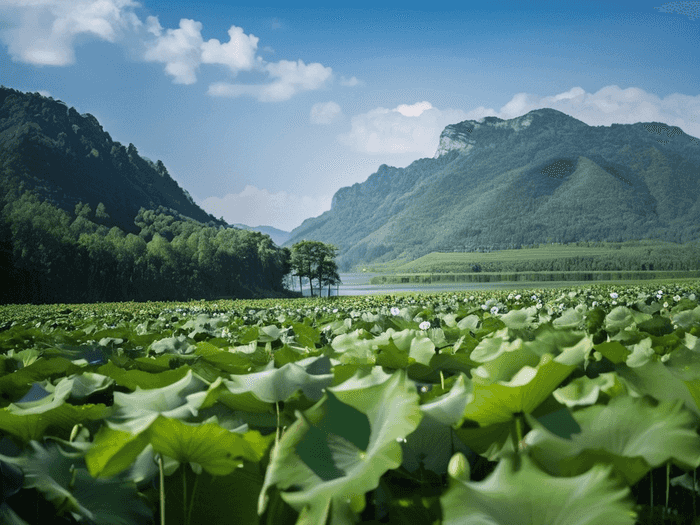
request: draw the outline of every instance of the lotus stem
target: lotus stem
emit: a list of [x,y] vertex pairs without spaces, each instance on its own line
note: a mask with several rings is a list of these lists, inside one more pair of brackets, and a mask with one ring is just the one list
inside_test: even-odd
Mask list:
[[667,462],[666,467],[666,500],[665,504],[667,513],[669,510],[669,505],[670,483],[670,470],[671,466],[670,462]]
[[160,524],[165,525],[165,501],[164,478],[163,460],[161,454],[158,454],[159,475],[160,487]]
[[191,525],[191,520],[194,503],[195,494],[197,487],[198,481],[201,474],[196,474],[195,479],[190,497],[189,509],[188,510],[186,525]]
[[439,373],[440,373],[441,384],[441,388],[443,391],[445,387],[444,384],[444,377],[443,372],[441,369]]

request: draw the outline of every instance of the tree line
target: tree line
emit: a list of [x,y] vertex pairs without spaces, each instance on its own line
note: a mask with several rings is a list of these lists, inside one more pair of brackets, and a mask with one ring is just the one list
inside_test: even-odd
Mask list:
[[33,303],[210,299],[225,297],[244,298],[291,295],[284,287],[284,278],[290,271],[290,249],[277,247],[268,236],[260,233],[219,226],[214,227],[168,213],[164,210],[141,210],[134,221],[139,228],[138,234],[126,233],[116,226],[107,227],[108,210],[100,206],[93,212],[88,204],[79,203],[71,214],[26,192],[20,197],[7,203],[2,210],[0,268],[5,276],[2,297],[4,303]]

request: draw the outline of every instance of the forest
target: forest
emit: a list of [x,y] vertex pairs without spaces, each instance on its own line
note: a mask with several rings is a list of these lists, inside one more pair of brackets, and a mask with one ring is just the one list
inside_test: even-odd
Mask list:
[[134,220],[139,234],[126,233],[117,226],[106,227],[110,212],[100,203],[94,211],[88,204],[78,203],[72,215],[29,192],[18,195],[6,192],[0,225],[0,271],[7,276],[1,296],[3,303],[69,303],[107,301],[185,300],[230,297],[289,296],[282,279],[290,271],[290,250],[276,246],[267,235],[223,226],[209,226],[177,214],[173,209],[141,210]]

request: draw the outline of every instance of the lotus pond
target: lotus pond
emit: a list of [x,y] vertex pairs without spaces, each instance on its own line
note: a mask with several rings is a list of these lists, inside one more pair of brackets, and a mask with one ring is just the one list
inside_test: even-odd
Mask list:
[[311,299],[76,305],[0,306],[0,523],[14,525],[45,523],[48,514],[56,524],[347,524],[356,523],[554,525],[689,523],[697,521],[698,468],[700,464],[700,281],[685,283],[481,291]]

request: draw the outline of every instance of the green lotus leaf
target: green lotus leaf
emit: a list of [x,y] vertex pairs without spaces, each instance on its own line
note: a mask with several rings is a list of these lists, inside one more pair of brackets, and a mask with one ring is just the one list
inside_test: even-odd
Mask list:
[[373,364],[377,361],[374,350],[377,344],[372,335],[364,329],[359,329],[349,333],[336,336],[331,343],[331,347],[340,354],[337,358],[342,364]]
[[377,487],[380,477],[388,470],[401,465],[401,448],[398,442],[416,429],[422,417],[415,387],[406,377],[405,371],[398,370],[390,376],[376,369],[365,376],[360,372],[342,384],[328,389],[323,399],[304,413],[297,412],[298,420],[289,427],[279,442],[272,450],[263,488],[260,494],[258,511],[261,515],[266,505],[266,490],[274,485],[281,489],[283,499],[300,513],[299,523],[325,523],[329,512],[331,524],[346,523],[357,519],[356,515],[365,507],[364,493]]
[[300,323],[292,323],[292,328],[296,337],[297,342],[302,346],[314,349],[316,347],[316,343],[320,342],[320,332],[315,328],[306,324]]
[[435,344],[430,338],[421,335],[417,335],[411,340],[409,352],[409,358],[415,362],[427,366],[429,365],[430,361],[435,354]]
[[608,313],[605,318],[605,329],[609,332],[616,332],[624,329],[634,323],[634,318],[631,310],[624,306],[617,306]]
[[563,314],[552,322],[552,326],[558,329],[574,329],[580,326],[584,319],[584,317],[582,313],[573,308],[568,308],[561,313]]
[[2,459],[17,465],[23,470],[25,477],[24,488],[34,488],[43,494],[46,499],[61,507],[65,508],[78,520],[99,525],[138,525],[152,519],[152,513],[137,491],[134,483],[119,478],[107,479],[94,479],[86,469],[82,453],[63,450],[60,446],[50,443],[46,449],[33,440],[30,448],[19,457]]
[[110,428],[110,425],[103,425],[95,436],[93,446],[86,452],[85,459],[88,470],[93,477],[111,477],[131,467],[149,443],[149,436],[147,431],[151,423],[159,416],[155,413],[149,420],[139,427],[132,432]]
[[700,339],[689,333],[685,333],[685,344],[678,347],[671,353],[668,360],[665,365],[672,374],[683,381],[695,381],[700,380]]
[[501,320],[509,330],[520,330],[531,327],[535,320],[537,309],[533,307],[528,308],[512,310],[500,317]]
[[507,352],[514,352],[520,348],[522,342],[519,338],[511,342],[509,339],[507,329],[503,329],[495,332],[489,337],[485,337],[470,354],[470,359],[477,362],[484,363],[496,359],[503,354]]
[[625,362],[630,353],[630,351],[622,344],[618,341],[607,341],[594,346],[594,350],[606,357],[610,361],[615,364],[621,363]]
[[270,362],[266,369],[256,373],[232,376],[230,380],[218,379],[210,385],[206,399],[202,401],[202,407],[209,407],[217,400],[233,410],[243,410],[251,412],[269,412],[272,404],[289,399],[295,392],[300,391],[310,400],[315,401],[323,396],[322,390],[332,384],[334,377],[332,373],[315,375],[307,373],[303,367],[296,363],[289,363],[278,369],[274,367],[274,363]]
[[454,448],[462,448],[467,451],[466,447],[459,447],[460,439],[454,439],[452,426],[461,420],[466,405],[472,399],[471,390],[471,382],[464,373],[460,373],[449,391],[445,394],[434,399],[430,402],[420,406],[424,416],[416,430],[407,436],[405,442],[401,442],[403,453],[403,459],[402,466],[410,471],[415,471],[421,463],[424,468],[440,474],[445,472]]
[[70,383],[70,399],[83,400],[95,393],[104,391],[114,384],[114,380],[104,375],[90,372],[83,372],[83,373],[70,376],[62,379],[56,386],[57,391],[62,382]]
[[33,383],[65,376],[84,371],[81,367],[77,366],[69,360],[63,357],[47,358],[42,357],[37,359],[30,364],[12,373],[4,375],[0,377],[0,393],[5,395],[11,399],[17,399],[22,397],[31,387]]
[[68,435],[73,427],[78,423],[91,420],[99,420],[105,418],[112,412],[112,408],[101,404],[93,405],[89,404],[77,406],[66,403],[61,398],[57,399],[47,395],[46,401],[42,400],[29,408],[22,408],[17,405],[10,405],[4,409],[0,409],[0,429],[18,438],[25,443],[33,440],[37,440],[44,436],[49,429]]
[[674,323],[680,327],[688,330],[694,326],[700,324],[700,306],[698,306],[692,310],[686,310],[676,313],[671,317]]
[[254,462],[259,462],[274,439],[274,433],[264,437],[258,431],[252,430],[242,434],[227,430],[214,423],[190,424],[173,419],[159,416],[148,429],[149,440],[155,452],[182,462],[196,463],[209,473],[216,476],[224,476],[231,473],[242,464],[241,458]]
[[118,385],[123,386],[131,390],[135,390],[136,388],[149,389],[164,387],[180,380],[187,375],[190,370],[189,366],[182,366],[176,369],[155,373],[151,373],[140,370],[128,370],[121,368],[111,361],[97,369],[98,373],[112,378]]
[[692,413],[683,407],[682,401],[656,403],[650,398],[625,397],[613,397],[607,406],[595,405],[576,411],[573,415],[582,431],[572,435],[570,440],[563,439],[550,433],[530,417],[525,415],[533,430],[525,436],[524,442],[531,457],[552,474],[568,476],[580,474],[596,463],[609,463],[631,485],[635,484],[650,470],[670,461],[687,470],[700,466],[700,441],[695,430],[697,419]]
[[651,347],[652,343],[650,336],[631,346],[633,347],[625,362],[629,368],[635,368],[643,366],[649,362],[649,360],[653,359],[655,354],[654,349]]
[[181,336],[164,338],[154,342],[150,345],[150,350],[158,354],[168,353],[171,354],[189,354],[193,352],[195,348],[193,345],[188,342],[188,338],[183,335],[179,335]]
[[200,401],[199,397],[191,402],[188,398],[189,394],[200,393],[206,384],[200,379],[193,375],[192,371],[188,370],[185,377],[167,386],[145,390],[138,388],[132,393],[114,392],[114,404],[115,412],[110,420],[114,428],[129,431],[135,420],[146,417],[150,417],[154,414],[162,414],[167,417],[180,418],[188,418],[197,414],[198,406],[195,401]]
[[556,400],[570,408],[576,406],[585,406],[595,404],[601,392],[605,392],[614,389],[616,382],[616,374],[612,372],[604,373],[593,379],[584,376],[573,380],[567,386],[556,389],[553,393]]
[[510,456],[502,459],[491,474],[481,482],[473,482],[452,478],[454,482],[440,499],[443,511],[443,525],[482,525],[493,524],[528,525],[634,525],[636,516],[628,496],[630,491],[610,478],[611,467],[597,465],[577,477],[555,478],[540,470],[532,459],[523,454],[518,458]]
[[[499,380],[497,375],[491,383],[479,376],[473,377],[473,393],[474,399],[466,407],[463,417],[476,422],[483,427],[512,420],[514,414],[521,412],[529,413],[535,410],[558,386],[575,368],[575,366],[560,363],[549,354],[544,354],[534,368],[526,364],[507,381]],[[583,340],[576,346],[582,346],[589,340]],[[498,374],[498,369],[493,371]],[[521,351],[521,355],[526,353]]]
[[639,395],[650,395],[659,400],[665,400],[669,401],[682,400],[688,409],[700,416],[700,392],[696,392],[698,381],[684,381],[676,376],[657,356],[653,356],[646,364],[633,368],[623,365],[616,365],[615,370],[621,381],[631,390]]
[[457,324],[458,328],[462,331],[473,331],[477,330],[480,320],[478,316],[474,314],[471,314],[461,319]]

